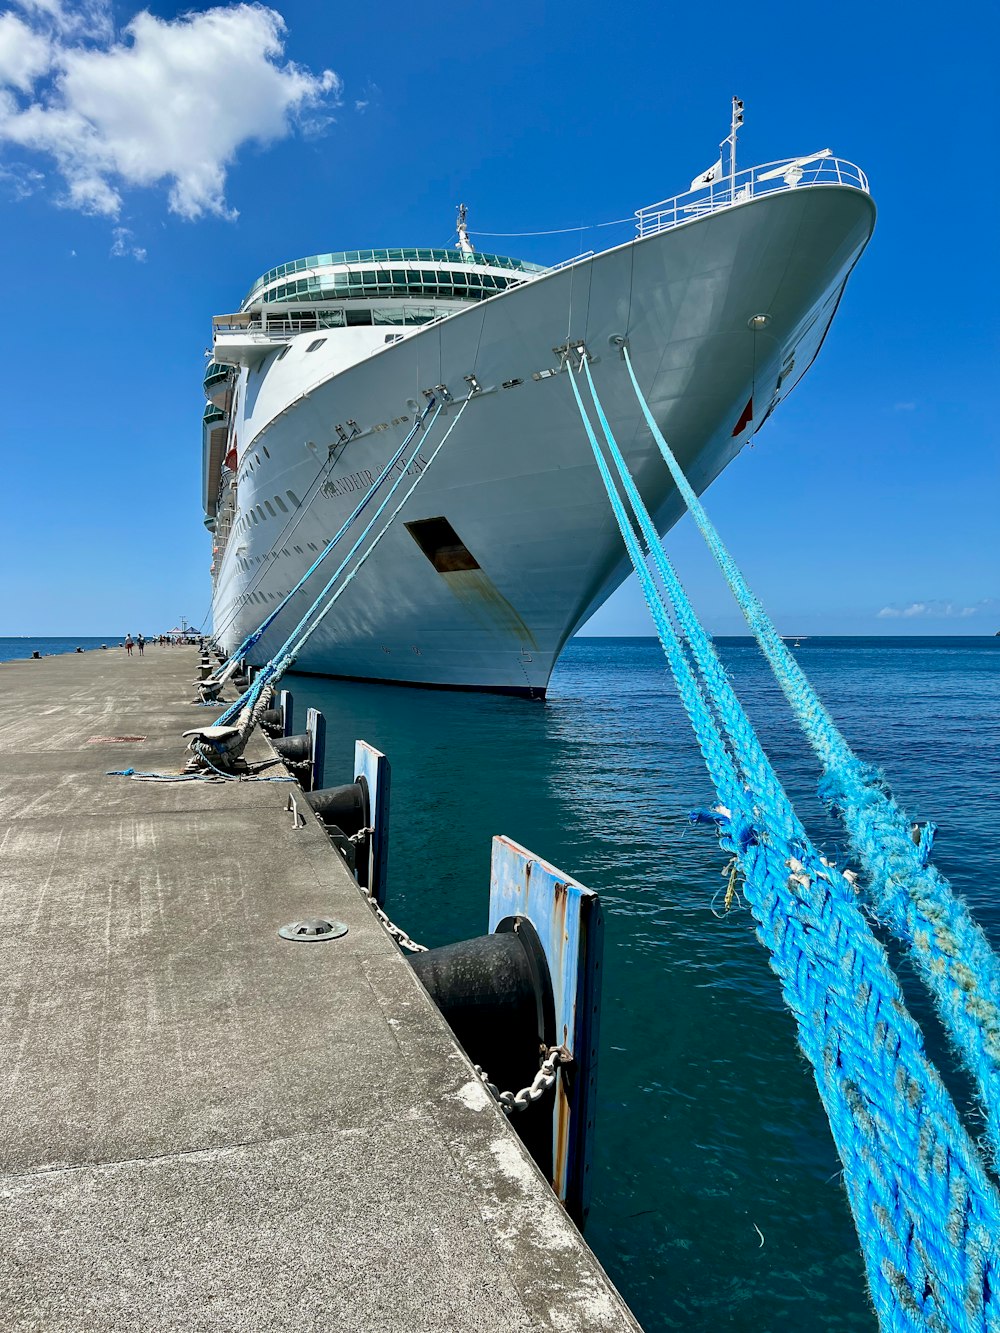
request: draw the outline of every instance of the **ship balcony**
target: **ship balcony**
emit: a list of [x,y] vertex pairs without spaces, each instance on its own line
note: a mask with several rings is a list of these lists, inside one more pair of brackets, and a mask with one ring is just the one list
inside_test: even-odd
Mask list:
[[716,167],[705,172],[701,183],[674,197],[636,211],[636,230],[640,237],[650,236],[711,213],[739,206],[769,193],[805,188],[839,186],[870,193],[868,181],[864,172],[853,163],[834,157],[830,148],[817,153],[770,163],[728,175],[716,174]]
[[240,312],[213,317],[213,359],[215,364],[222,366],[255,366],[273,349],[287,341],[289,333],[277,334],[270,331],[261,323],[259,315]]
[[222,365],[212,360],[207,366],[203,382],[205,394],[210,404],[227,413],[231,405],[232,381],[232,368],[227,365]]
[[211,403],[205,407],[203,418],[203,504],[206,514],[214,514],[217,505],[221,480],[221,471],[226,449],[228,434],[228,414]]

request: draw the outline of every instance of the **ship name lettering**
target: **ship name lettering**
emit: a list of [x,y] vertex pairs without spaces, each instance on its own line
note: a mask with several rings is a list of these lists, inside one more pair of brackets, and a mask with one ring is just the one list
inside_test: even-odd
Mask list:
[[[370,491],[375,484],[376,476],[369,468],[327,480],[321,488],[321,493],[330,498]],[[386,479],[391,481],[405,472],[409,475],[420,474],[427,465],[427,459],[419,452],[407,469],[402,462],[398,462],[390,468]],[[381,474],[384,464],[378,468]]]

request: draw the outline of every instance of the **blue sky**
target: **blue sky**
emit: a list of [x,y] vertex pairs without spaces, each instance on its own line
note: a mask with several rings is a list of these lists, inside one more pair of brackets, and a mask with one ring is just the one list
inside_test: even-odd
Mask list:
[[[746,165],[828,147],[867,170],[880,219],[816,367],[707,495],[709,510],[783,631],[803,633],[992,633],[999,628],[998,284],[995,58],[1000,36],[995,9],[979,2],[945,14],[938,5],[629,4],[342,5],[283,0],[273,6],[107,6],[99,0],[17,0],[0,12],[0,198],[5,276],[3,449],[5,590],[0,635],[112,633],[200,620],[208,608],[210,545],[200,515],[201,380],[212,315],[235,308],[254,276],[280,261],[334,248],[449,243],[460,198],[484,247],[544,262],[627,237],[626,229],[488,242],[483,233],[580,226],[619,217],[682,188],[715,158],[735,92],[747,103],[740,157]],[[705,622],[718,633],[743,627],[687,520],[667,540]],[[631,579],[589,625],[601,633],[649,633],[647,616]]]

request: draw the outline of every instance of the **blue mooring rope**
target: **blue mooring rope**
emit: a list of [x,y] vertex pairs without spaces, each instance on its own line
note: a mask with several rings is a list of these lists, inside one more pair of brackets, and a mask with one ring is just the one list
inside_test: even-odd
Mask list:
[[[672,609],[687,636],[687,651],[675,631],[607,466],[570,368],[572,390],[598,469],[681,697],[724,809],[713,812],[723,845],[736,857],[744,875],[744,890],[797,1026],[800,1045],[810,1062],[845,1169],[844,1178],[863,1251],[874,1305],[885,1333],[983,1331],[1000,1327],[999,1276],[1000,1200],[938,1074],[925,1055],[921,1031],[910,1016],[883,949],[870,930],[849,883],[821,857],[804,833],[731,689],[721,689],[703,631],[665,556],[654,557]],[[613,438],[588,371],[595,404],[616,468],[652,553],[660,542]],[[717,719],[722,719],[730,744],[726,746]]]
[[852,847],[865,872],[867,889],[878,917],[907,947],[959,1056],[975,1082],[985,1119],[994,1164],[1000,1162],[1000,961],[965,904],[928,860],[935,831],[926,825],[914,843],[911,823],[892,798],[882,773],[855,755],[745,580],[667,444],[640,389],[626,347],[622,352],[642,413],[676,485],[726,579],[807,738],[825,768],[819,796],[841,815]]
[[[251,686],[218,720],[216,725],[224,725],[239,714],[253,726],[254,710],[260,702],[265,689],[271,689],[276,681],[292,666],[302,648],[322,622],[378,545],[462,418],[474,395],[470,394],[460,407],[455,417],[382,529],[338,588],[330,594],[341,575],[360,548],[406,477],[421,445],[415,446],[404,468],[391,487],[339,566],[280,649],[265,666]],[[441,402],[436,407],[427,428],[427,435],[431,432],[444,406]]]
[[[395,480],[373,515],[354,542],[347,554],[300,620],[248,689],[224,711],[214,725],[227,725],[246,710],[248,714],[256,706],[264,690],[273,684],[288,667],[286,660],[294,645],[334,586],[388,504],[415,459],[422,442],[418,442],[408,458],[404,469]],[[427,434],[433,429],[443,405],[438,404],[427,428]],[[285,663],[279,672],[276,665],[280,662]],[[435,405],[432,399],[428,407]],[[407,437],[412,439],[414,432]]]
[[238,661],[255,645],[292,599],[302,588],[344,536],[371,501],[422,425],[433,406],[433,400],[424,407],[413,426],[384,467],[369,490],[365,494],[337,532],[302,576],[254,631],[248,635],[213,675],[216,680],[223,675],[228,668]]

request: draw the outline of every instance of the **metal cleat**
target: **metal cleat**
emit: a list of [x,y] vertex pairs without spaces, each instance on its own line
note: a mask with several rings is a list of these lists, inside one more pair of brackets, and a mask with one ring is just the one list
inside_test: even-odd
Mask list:
[[213,725],[208,727],[191,729],[182,733],[185,739],[190,738],[188,747],[194,749],[195,745],[201,744],[214,751],[221,757],[235,757],[243,747],[241,731],[239,727],[222,725]]

